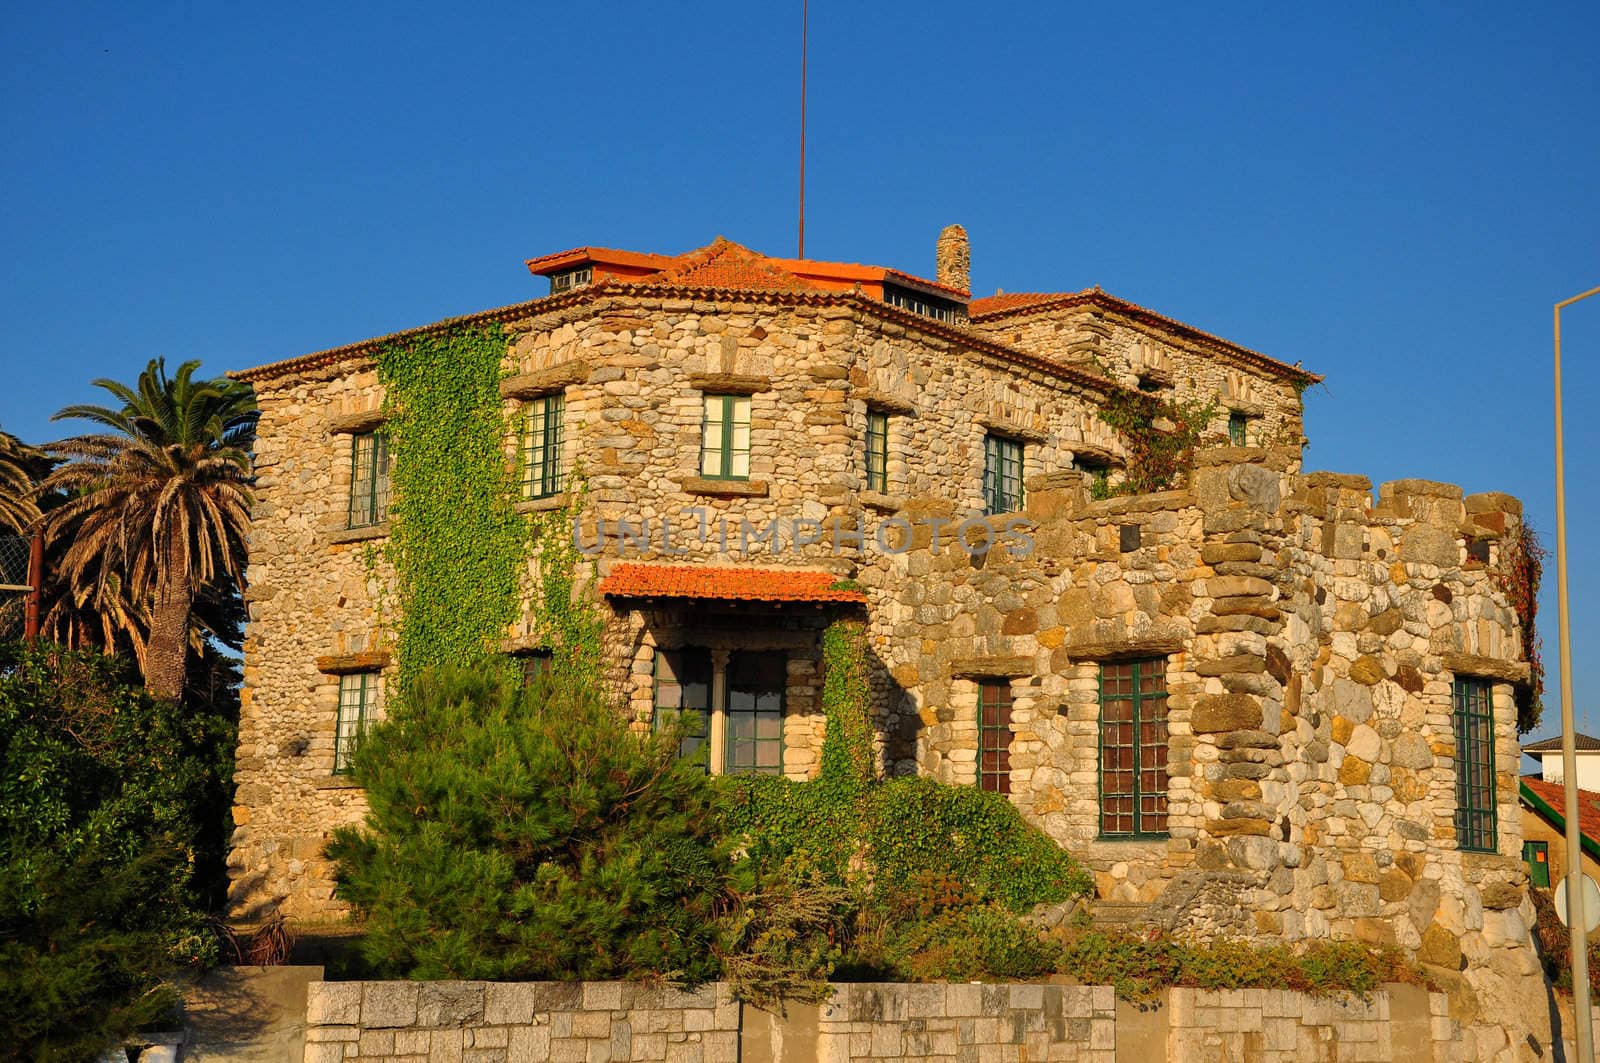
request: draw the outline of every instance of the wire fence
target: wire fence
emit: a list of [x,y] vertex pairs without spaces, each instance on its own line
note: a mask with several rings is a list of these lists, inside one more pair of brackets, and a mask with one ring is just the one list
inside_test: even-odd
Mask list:
[[26,610],[29,593],[29,571],[30,540],[26,537],[11,535],[0,535],[0,640],[22,639],[25,632]]

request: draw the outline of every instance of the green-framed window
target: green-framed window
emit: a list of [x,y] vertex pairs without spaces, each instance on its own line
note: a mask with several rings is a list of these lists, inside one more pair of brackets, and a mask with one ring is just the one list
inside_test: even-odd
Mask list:
[[745,480],[749,478],[751,433],[751,398],[747,395],[705,395],[704,402],[701,473],[708,479]]
[[1497,819],[1495,778],[1493,684],[1482,678],[1457,677],[1454,683],[1454,735],[1456,747],[1456,834],[1459,847],[1465,850],[1492,852],[1497,851]]
[[984,447],[985,460],[983,485],[986,513],[990,515],[1020,511],[1023,506],[1024,445],[1020,441],[991,433],[986,435]]
[[867,413],[866,434],[866,490],[887,493],[888,489],[888,459],[890,415],[886,412],[869,409]]
[[702,771],[708,770],[708,758],[703,748],[708,745],[712,675],[712,664],[709,651],[699,649],[657,650],[655,657],[653,728],[659,733],[682,721],[683,727],[679,747],[679,757],[696,759]]
[[541,498],[556,495],[564,489],[564,394],[557,393],[529,400],[525,408],[527,421],[522,454],[522,486],[524,497]]
[[779,775],[783,769],[783,733],[784,699],[787,686],[787,660],[782,653],[732,653],[728,664],[726,681],[727,693],[724,771],[729,774],[748,773]]
[[337,710],[333,774],[340,775],[349,773],[352,755],[367,727],[372,723],[382,719],[382,676],[375,672],[342,674],[339,678],[339,698]]
[[978,685],[979,752],[978,767],[978,785],[982,790],[1004,794],[1011,793],[1010,745],[1013,735],[1011,725],[1012,699],[1010,680],[1006,678],[982,679]]
[[1161,658],[1101,663],[1099,681],[1100,723],[1100,835],[1107,838],[1167,835],[1168,749],[1166,661]]
[[553,667],[553,652],[548,649],[536,649],[519,655],[517,661],[521,675],[522,684],[525,688],[533,685],[540,677],[551,674]]
[[380,430],[352,435],[352,466],[347,527],[358,528],[380,524],[387,519],[390,489],[389,474],[389,455],[385,437]]
[[1245,414],[1237,412],[1230,412],[1228,420],[1228,434],[1230,445],[1242,447],[1247,445],[1247,435],[1248,419]]

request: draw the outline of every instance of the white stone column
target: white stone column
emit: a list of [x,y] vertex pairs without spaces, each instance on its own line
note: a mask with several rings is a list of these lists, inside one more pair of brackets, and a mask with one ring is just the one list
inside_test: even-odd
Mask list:
[[710,697],[710,710],[708,734],[709,746],[709,770],[712,775],[723,774],[726,756],[727,667],[730,655],[729,650],[712,650],[711,655],[713,670]]

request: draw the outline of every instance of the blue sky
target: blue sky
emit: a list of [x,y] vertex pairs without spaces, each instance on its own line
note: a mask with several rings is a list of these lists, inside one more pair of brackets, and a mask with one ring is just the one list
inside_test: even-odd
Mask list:
[[[1309,468],[1438,479],[1520,495],[1552,546],[1551,303],[1600,283],[1599,4],[1573,1],[1522,8],[1485,4],[857,4],[812,2],[807,253],[930,273],[937,229],[957,220],[972,234],[974,292],[1078,289],[1091,284],[1329,376],[1308,398]],[[4,281],[0,288],[0,426],[38,443],[72,430],[47,418],[64,404],[95,399],[92,377],[133,378],[148,357],[201,358],[211,372],[252,365],[543,293],[521,260],[583,243],[676,253],[723,235],[770,254],[794,253],[799,3],[478,4],[465,14],[437,4],[194,6],[13,4],[0,44]],[[1575,679],[1586,730],[1600,732],[1595,686],[1600,616],[1600,296],[1565,314]],[[1543,612],[1555,720],[1553,562]]]

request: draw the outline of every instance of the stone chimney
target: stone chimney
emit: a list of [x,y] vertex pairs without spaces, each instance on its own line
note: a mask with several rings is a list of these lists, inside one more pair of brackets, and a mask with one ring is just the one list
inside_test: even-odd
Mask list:
[[970,292],[970,250],[967,232],[960,224],[953,224],[944,228],[939,235],[936,246],[936,279],[938,283]]

